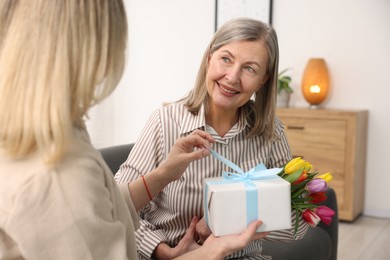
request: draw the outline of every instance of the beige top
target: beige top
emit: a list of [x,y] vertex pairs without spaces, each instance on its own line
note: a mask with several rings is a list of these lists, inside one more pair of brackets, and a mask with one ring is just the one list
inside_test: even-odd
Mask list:
[[111,172],[99,153],[91,145],[87,133],[76,130],[74,139],[70,145],[71,149],[62,161],[53,167],[46,167],[36,153],[22,160],[16,160],[8,158],[0,149],[0,259],[85,259],[137,259],[134,231],[139,227],[137,214],[131,201],[127,183],[119,186],[115,183]]

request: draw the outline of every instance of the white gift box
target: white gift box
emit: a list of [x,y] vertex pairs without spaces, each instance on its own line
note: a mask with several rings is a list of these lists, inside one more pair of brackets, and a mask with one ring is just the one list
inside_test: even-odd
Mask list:
[[204,213],[207,224],[214,235],[218,236],[241,233],[254,219],[259,219],[264,223],[258,228],[257,232],[271,231],[285,229],[291,229],[291,200],[290,183],[277,175],[272,178],[257,180],[228,180],[222,177],[218,178],[206,178],[204,181]]

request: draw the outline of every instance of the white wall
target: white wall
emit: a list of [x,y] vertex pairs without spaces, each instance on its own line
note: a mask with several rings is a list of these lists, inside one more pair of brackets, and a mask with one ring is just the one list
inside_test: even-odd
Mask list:
[[183,96],[192,88],[203,52],[214,32],[214,4],[209,0],[184,1],[178,0],[163,1],[159,0],[127,0],[130,39],[128,61],[125,75],[113,98],[115,102],[115,109],[112,115],[114,119],[110,124],[110,129],[114,124],[114,143],[123,143],[136,141],[135,140],[152,111],[161,106],[163,102],[175,101]]
[[[390,0],[385,0],[274,0],[273,24],[279,36],[280,52],[280,69],[291,67],[291,74],[295,91],[291,101],[291,106],[302,107],[308,106],[300,92],[299,86],[305,64],[310,57],[325,57],[331,76],[332,89],[325,106],[331,108],[369,109],[369,114],[366,189],[364,214],[390,218],[390,204],[385,202],[390,196],[390,174],[386,162],[390,153],[390,120],[389,111],[390,83],[387,76],[390,72]],[[134,142],[150,114],[165,101],[172,101],[181,97],[192,87],[202,54],[214,31],[215,0],[194,0],[190,1],[172,0],[125,0],[128,8],[130,33],[129,56],[125,75],[119,87],[109,99],[92,111],[91,119],[88,123],[93,143],[98,147]]]

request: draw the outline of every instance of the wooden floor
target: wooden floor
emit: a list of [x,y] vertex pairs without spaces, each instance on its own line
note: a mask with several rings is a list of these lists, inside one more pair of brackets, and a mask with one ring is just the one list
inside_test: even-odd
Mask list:
[[344,222],[340,222],[339,226],[338,260],[390,260],[390,219],[376,218],[364,216],[361,216],[352,223]]

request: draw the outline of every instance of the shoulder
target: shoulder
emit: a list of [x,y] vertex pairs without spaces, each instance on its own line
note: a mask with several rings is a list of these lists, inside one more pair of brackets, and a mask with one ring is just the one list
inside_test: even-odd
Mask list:
[[81,154],[86,150],[75,147],[80,149],[77,153],[66,155],[60,162],[55,165],[46,165],[42,160],[40,154],[34,154],[22,160],[14,160],[1,168],[6,169],[8,176],[5,182],[4,174],[2,173],[0,177],[1,187],[0,198],[0,226],[6,223],[11,223],[16,224],[24,219],[29,218],[29,223],[33,223],[38,220],[41,214],[47,217],[48,221],[54,220],[59,213],[65,219],[70,220],[69,214],[76,213],[82,209],[84,210],[94,203],[91,198],[102,199],[103,194],[108,194],[107,190],[104,183],[106,182],[102,168],[96,163],[95,159],[87,154]]
[[282,121],[276,116],[275,115],[274,126],[274,130],[275,136],[278,140],[279,139],[284,135],[285,135],[285,127]]
[[158,109],[158,110],[161,114],[166,115],[172,117],[181,117],[190,113],[184,103],[185,102],[174,102],[165,105]]
[[285,128],[283,123],[280,119],[279,117],[275,116],[275,122],[274,120],[275,128],[276,129],[280,131],[284,131]]
[[170,131],[171,131],[173,127],[178,130],[180,134],[184,134],[205,126],[205,118],[204,109],[203,105],[197,114],[190,112],[184,102],[183,100],[178,102],[172,103],[164,106],[158,109],[158,113],[160,118],[163,125],[162,127],[169,127]]
[[38,201],[45,202],[69,198],[77,194],[84,193],[86,194],[96,187],[103,187],[106,182],[106,171],[109,169],[104,167],[104,162],[100,155],[83,135],[76,137],[69,145],[70,149],[60,161],[54,165],[48,165],[43,162],[41,154],[35,153],[21,160],[8,159],[1,166],[0,180],[2,189],[0,190],[1,203],[7,201],[9,207],[15,206],[16,202],[34,205]]
[[[18,198],[23,197],[31,198],[37,195],[33,193],[39,193],[42,189],[38,188],[35,192],[30,192],[28,193],[24,192],[25,188],[29,186],[39,178],[38,175],[43,174],[48,172],[47,168],[43,164],[39,156],[35,154],[23,159],[13,159],[3,154],[0,157],[0,228],[4,227],[8,220],[10,218],[15,206],[22,205],[22,203],[18,203]],[[28,205],[24,205],[23,207],[28,207]]]
[[179,121],[188,116],[190,113],[182,102],[177,102],[173,103],[168,103],[158,108],[153,111],[149,118],[149,123],[162,124],[167,121]]

